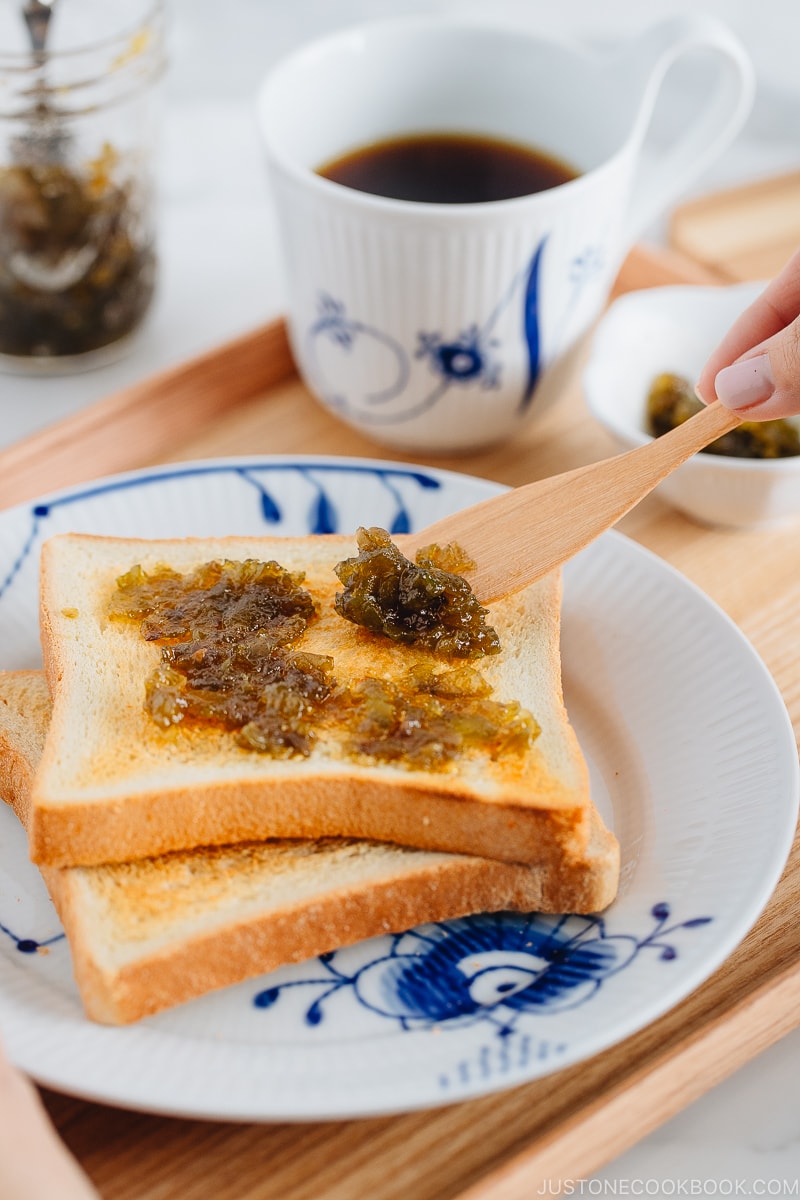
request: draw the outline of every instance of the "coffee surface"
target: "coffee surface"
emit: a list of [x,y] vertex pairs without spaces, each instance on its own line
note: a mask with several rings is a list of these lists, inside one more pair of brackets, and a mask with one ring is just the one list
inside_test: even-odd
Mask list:
[[360,191],[393,199],[428,203],[465,204],[504,200],[540,192],[574,179],[579,172],[557,158],[526,145],[482,136],[454,134],[426,134],[389,139],[360,148],[321,166],[316,173],[337,183]]

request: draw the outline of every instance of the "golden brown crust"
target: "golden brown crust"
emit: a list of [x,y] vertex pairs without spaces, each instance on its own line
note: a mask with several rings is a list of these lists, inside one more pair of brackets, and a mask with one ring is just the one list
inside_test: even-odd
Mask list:
[[202,802],[194,790],[142,792],[118,802],[61,805],[50,808],[40,800],[34,804],[29,829],[31,857],[36,864],[63,866],[124,861],[188,847],[186,830],[191,830],[191,845],[198,846],[259,840],[267,829],[269,838],[355,837],[460,853],[476,853],[508,862],[542,864],[581,854],[588,836],[589,813],[585,807],[557,811],[521,809],[404,785],[398,780],[382,787],[351,774],[336,778],[305,775],[256,787],[250,780],[210,784],[202,790]]

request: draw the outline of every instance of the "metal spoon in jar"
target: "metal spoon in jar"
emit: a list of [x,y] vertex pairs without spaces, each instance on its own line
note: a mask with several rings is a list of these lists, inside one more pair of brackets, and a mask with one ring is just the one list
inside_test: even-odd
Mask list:
[[65,165],[69,152],[70,136],[49,98],[49,89],[45,73],[48,62],[47,41],[57,0],[25,0],[21,12],[30,40],[33,65],[39,76],[32,90],[34,101],[25,132],[15,139],[12,151],[17,170],[5,179],[5,191],[22,211],[28,210],[40,235],[9,254],[6,265],[11,274],[24,287],[40,292],[59,293],[66,291],[84,278],[97,258],[101,244],[107,233],[107,218],[96,217],[80,230],[74,244],[63,245],[65,239],[51,229],[52,237],[42,236],[42,220],[46,234],[49,226],[43,215],[42,189],[63,195],[67,201],[75,197],[77,186],[75,178]]
[[572,557],[620,519],[670,473],[693,454],[741,423],[742,418],[716,401],[674,429],[644,445],[596,463],[512,489],[445,518],[412,535],[396,538],[404,553],[412,555],[416,549],[431,543],[456,543],[477,565],[464,573],[478,599],[485,603],[515,593]]
[[26,0],[20,12],[27,29],[32,53],[32,64],[39,76],[33,90],[35,102],[29,118],[29,126],[25,133],[16,139],[13,150],[15,160],[28,164],[39,165],[62,161],[65,156],[67,135],[48,98],[48,88],[45,72],[48,59],[47,44],[53,13],[57,0]]
[[22,9],[23,18],[27,27],[36,65],[42,65],[46,58],[46,45],[50,22],[56,0],[27,0]]

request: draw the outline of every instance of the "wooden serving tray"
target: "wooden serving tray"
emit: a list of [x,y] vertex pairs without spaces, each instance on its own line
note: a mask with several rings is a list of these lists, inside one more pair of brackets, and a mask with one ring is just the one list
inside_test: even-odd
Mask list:
[[[237,1125],[170,1119],[118,1110],[45,1092],[45,1102],[63,1136],[107,1200],[272,1200],[530,1200],[545,1181],[586,1177],[800,1023],[800,842],[796,841],[783,878],[754,930],[712,978],[663,1018],[589,1061],[516,1089],[434,1111],[336,1123]],[[273,324],[94,406],[0,453],[0,507],[91,476],[159,461],[242,453],[316,453],[395,457],[330,417],[314,402],[296,376],[282,323]],[[726,609],[755,645],[780,687],[797,730],[800,725],[800,539],[784,530],[753,533],[706,530],[651,496],[620,524],[623,530],[674,564]],[[549,415],[509,445],[471,457],[427,461],[514,485],[601,458],[613,450],[608,438],[588,416],[576,383]],[[617,290],[670,282],[713,282],[719,274],[682,255],[638,249],[625,264]]]

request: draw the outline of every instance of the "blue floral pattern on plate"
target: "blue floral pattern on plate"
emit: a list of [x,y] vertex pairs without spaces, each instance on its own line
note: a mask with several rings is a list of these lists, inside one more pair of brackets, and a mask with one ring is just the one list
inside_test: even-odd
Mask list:
[[376,942],[377,955],[350,971],[335,952],[319,957],[308,976],[258,990],[252,1001],[258,1009],[271,1009],[287,989],[305,988],[315,993],[303,1016],[307,1025],[316,1026],[324,1021],[327,1001],[347,989],[357,1004],[404,1030],[436,1027],[441,1029],[481,1022],[493,1028],[501,1040],[516,1034],[520,1018],[546,1015],[587,1004],[609,978],[632,966],[642,950],[656,950],[664,963],[679,956],[672,940],[679,931],[707,926],[713,918],[704,915],[667,926],[671,908],[664,902],[652,906],[653,927],[644,937],[609,931],[606,919],[598,915],[581,916],[508,913],[479,914],[426,927],[389,938],[387,947]]
[[[672,962],[679,956],[673,940],[680,931],[706,926],[713,918],[699,917],[668,925],[670,906],[662,902],[652,907],[653,928],[642,937],[610,931],[604,917],[511,913],[478,914],[373,940],[374,955],[351,968],[346,951],[328,953],[308,964],[304,977],[262,986],[250,1000],[257,1010],[272,1010],[286,992],[300,989],[311,993],[311,1002],[293,1016],[311,1028],[323,1025],[331,999],[346,992],[354,1004],[403,1031],[451,1031],[481,1023],[491,1036],[470,1059],[458,1061],[451,1072],[438,1074],[438,1086],[446,1090],[458,1081],[465,1083],[476,1072],[483,1081],[510,1068],[512,1061],[522,1068],[533,1054],[541,1063],[564,1054],[570,1048],[563,1038],[554,1041],[541,1029],[541,1018],[588,1004],[608,979],[632,967],[641,951],[656,951],[662,962]],[[20,954],[31,955],[64,940],[61,933],[40,940],[19,937],[1,923],[0,932],[11,940]],[[247,1003],[245,994],[240,990],[241,1003]]]
[[[29,530],[16,556],[0,578],[0,600],[10,586],[34,548],[46,534],[46,522],[57,510],[119,491],[199,476],[231,473],[254,488],[259,497],[261,516],[266,524],[280,527],[285,515],[279,501],[261,477],[288,470],[285,462],[278,461],[273,464],[233,463],[229,466],[211,465],[151,472],[145,479],[132,476],[73,491],[30,507]],[[338,532],[339,522],[335,499],[322,480],[326,475],[342,473],[342,466],[310,460],[291,464],[290,468],[310,484],[316,494],[306,513],[307,533],[326,534]],[[377,465],[348,467],[350,473],[369,475],[377,480],[395,502],[395,509],[386,527],[394,535],[411,532],[411,521],[407,507],[395,484],[398,479],[412,480],[422,490],[436,490],[442,485],[434,476],[423,470]]]

